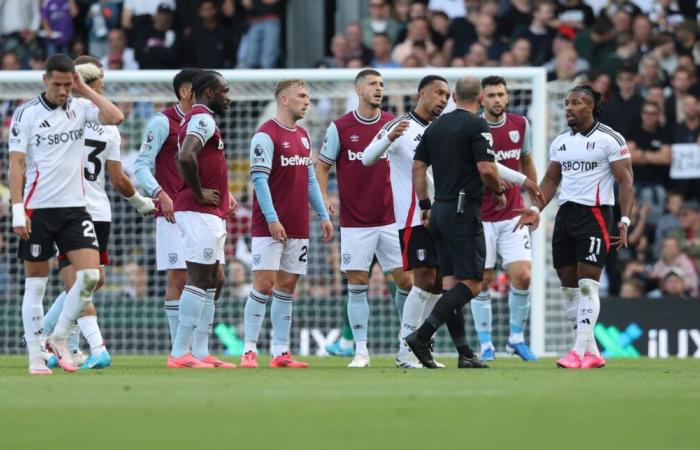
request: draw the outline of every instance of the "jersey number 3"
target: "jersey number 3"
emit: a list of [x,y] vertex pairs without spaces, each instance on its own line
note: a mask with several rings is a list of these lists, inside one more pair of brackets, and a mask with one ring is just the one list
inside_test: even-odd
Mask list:
[[94,171],[92,172],[89,171],[88,167],[84,167],[84,174],[85,178],[89,181],[96,181],[102,169],[102,164],[98,157],[100,153],[104,151],[106,147],[106,142],[90,139],[85,139],[85,145],[90,148],[95,149],[89,153],[88,158],[88,162],[92,163],[94,167]]

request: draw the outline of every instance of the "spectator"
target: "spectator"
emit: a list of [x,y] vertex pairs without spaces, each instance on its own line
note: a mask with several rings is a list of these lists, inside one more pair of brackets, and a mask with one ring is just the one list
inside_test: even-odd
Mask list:
[[654,48],[652,52],[665,72],[669,74],[673,73],[677,67],[677,55],[675,51],[675,46],[673,38],[671,35],[665,33],[661,34],[658,34],[656,39]]
[[654,237],[655,246],[654,251],[654,255],[657,256],[660,254],[661,244],[664,238],[668,236],[672,230],[680,228],[680,210],[683,203],[683,197],[680,192],[668,190],[666,194],[666,201],[664,213],[657,222]]
[[73,18],[78,14],[78,10],[75,0],[43,0],[41,10],[44,40],[47,54],[52,55],[56,53],[67,53],[69,45],[74,35]]
[[640,14],[634,17],[632,25],[632,30],[633,40],[635,41],[639,48],[640,53],[644,55],[653,49],[653,26],[648,16]]
[[632,277],[623,281],[620,292],[620,297],[627,299],[636,299],[645,297],[646,293],[645,287],[643,282],[637,277]]
[[370,64],[370,66],[377,69],[390,68],[397,68],[402,66],[400,64],[391,58],[391,42],[389,36],[385,33],[376,33],[372,40],[372,50],[374,56]]
[[[180,34],[173,29],[175,13],[173,9],[166,4],[161,4],[153,17],[149,30],[142,34],[143,41],[136,44],[136,56],[141,69],[176,68],[182,64],[182,38]],[[196,47],[198,35],[191,37],[190,46]],[[216,47],[207,47],[209,54],[213,53]],[[202,5],[208,4],[205,0]],[[217,66],[207,66],[210,67],[219,67]]]
[[678,24],[682,22],[685,18],[678,6],[678,2],[667,0],[653,2],[652,9],[649,16],[652,21],[657,24],[660,30],[666,32],[671,30]]
[[598,70],[611,72],[601,68],[601,64],[609,58],[611,54],[615,52],[616,46],[615,37],[610,20],[605,16],[601,16],[595,22],[592,28],[579,31],[576,35],[574,45],[580,57],[585,59],[594,67]]
[[[611,19],[612,31],[614,35],[627,34],[632,32],[632,17],[631,13],[624,9],[619,9],[612,15]],[[604,18],[608,20],[607,15],[602,15],[597,19]],[[595,21],[593,26],[595,28]]]
[[363,46],[372,48],[374,37],[377,33],[382,33],[387,35],[391,44],[395,43],[398,36],[399,30],[399,24],[391,15],[391,6],[388,0],[368,0],[369,16],[361,20]]
[[649,223],[649,220],[652,209],[650,203],[645,203],[640,206],[640,202],[635,199],[630,217],[633,222],[629,228],[628,239],[628,247],[620,249],[618,253],[618,259],[622,261],[628,260],[647,261],[647,256],[650,252],[649,239],[652,228]]
[[[419,57],[413,53],[412,53],[407,56],[404,59],[402,63],[402,67],[409,68],[415,68],[424,67],[421,65],[421,61]],[[361,67],[363,66],[358,66]]]
[[533,65],[538,66],[542,65],[554,57],[552,50],[556,31],[551,25],[555,12],[555,6],[552,2],[542,1],[537,4],[534,10],[530,24],[514,32],[514,38],[524,38],[530,41],[531,47],[534,50],[531,58]]
[[443,53],[439,52],[434,52],[430,57],[428,66],[431,67],[447,67],[448,62],[446,58]]
[[[284,0],[242,0],[242,5],[247,11],[250,26],[247,35],[246,67],[251,68],[259,68],[268,69],[277,67],[279,56],[281,29],[281,21],[284,11]],[[222,59],[231,60],[233,54],[226,54]],[[216,2],[212,6],[216,11]],[[210,67],[221,67],[219,66],[206,66]],[[227,35],[231,32],[227,30]]]
[[635,71],[629,67],[625,66],[618,70],[616,77],[616,84],[618,89],[610,101],[606,104],[606,108],[602,112],[600,120],[607,125],[626,137],[630,135],[630,131],[639,124],[643,99],[636,92],[637,76]]
[[[372,51],[363,45],[362,38],[362,31],[361,26],[358,22],[347,23],[345,30],[345,37],[347,41],[347,60],[354,59],[356,58],[361,60],[363,65],[369,64],[372,58]],[[401,61],[395,58],[394,58],[396,61]]]
[[331,56],[325,58],[324,63],[330,68],[342,68],[346,67],[347,61],[347,55],[348,51],[347,40],[342,34],[335,34],[332,39],[330,46]]
[[101,63],[106,67],[111,68],[109,62],[111,60],[113,61],[120,60],[124,70],[139,70],[139,65],[136,59],[135,51],[131,48],[127,47],[127,38],[123,29],[116,28],[109,31],[107,38],[108,42],[109,51],[107,55],[101,59]]
[[556,71],[557,59],[561,53],[571,51],[576,52],[576,61],[573,69],[576,74],[582,73],[588,71],[590,67],[588,61],[580,57],[576,51],[572,41],[568,36],[558,33],[556,35],[551,48],[554,58],[546,63],[544,66],[548,73],[548,77],[550,80],[556,78]]
[[676,53],[679,55],[692,55],[697,39],[697,21],[693,20],[685,20],[675,28],[676,48]]
[[595,16],[592,8],[584,3],[580,0],[560,0],[560,6],[558,10],[558,24],[560,28],[572,30],[574,33],[587,27],[591,27],[594,22]]
[[151,28],[152,19],[160,5],[167,4],[173,11],[176,7],[175,0],[124,0],[121,18],[121,27],[127,31],[130,44],[135,45],[136,43],[144,41],[143,35]]
[[477,40],[486,48],[488,59],[491,63],[491,65],[495,65],[503,53],[508,50],[508,46],[504,42],[500,41],[496,35],[496,25],[495,18],[490,15],[481,13],[477,17],[476,28]]
[[569,82],[573,82],[579,73],[577,70],[578,55],[575,49],[573,48],[563,50],[558,53],[555,61],[554,72],[548,74],[549,81]]
[[497,33],[499,38],[505,39],[509,39],[518,26],[519,24],[530,23],[532,19],[532,6],[530,0],[510,0],[509,4],[503,13],[498,16],[498,28]]
[[637,199],[642,202],[649,202],[652,207],[650,220],[653,224],[662,216],[666,198],[666,190],[670,183],[669,172],[669,167],[671,163],[671,137],[669,131],[661,125],[661,111],[657,104],[649,101],[643,103],[641,111],[641,126],[630,129],[626,138],[632,158],[635,180],[635,188]]
[[[232,31],[226,28],[220,21],[218,8],[215,0],[203,0],[198,8],[199,20],[195,25],[187,46],[189,50],[188,60],[191,67],[204,68],[233,68],[236,51],[234,47],[235,39]],[[248,57],[253,49],[248,46]],[[269,56],[263,56],[263,62]],[[248,65],[248,67],[261,67]],[[270,67],[263,65],[264,69]],[[249,58],[248,63],[252,62]],[[250,45],[250,38],[248,44]]]
[[1,70],[21,70],[22,68],[21,62],[19,58],[16,53],[12,52],[9,52],[2,54],[1,63]]
[[430,40],[428,20],[424,18],[414,18],[409,24],[406,39],[395,47],[392,53],[392,59],[401,63],[405,66],[403,63],[404,58],[413,52],[414,44],[420,42],[424,44],[426,49],[429,54],[433,53],[436,49],[435,45]]
[[700,143],[700,112],[698,100],[695,96],[688,94],[681,98],[682,113],[685,117],[684,121],[672,127],[671,133],[672,139],[674,143]]
[[431,14],[430,21],[430,39],[440,51],[444,50],[449,53],[451,53],[451,48],[445,49],[444,47],[449,38],[450,26],[450,22],[448,16],[444,13],[440,11],[436,11]]
[[665,109],[666,99],[664,93],[664,88],[661,84],[656,84],[649,87],[646,93],[645,101],[653,102],[658,106],[661,112],[660,123],[662,126],[667,127],[669,126],[666,119],[667,115]]
[[691,88],[694,81],[692,72],[686,68],[678,67],[673,74],[671,81],[671,85],[673,89],[671,97],[670,95],[666,102],[666,115],[667,123],[672,126],[683,122],[685,118],[682,102],[680,100],[687,95],[691,93]]
[[698,278],[693,264],[688,256],[681,252],[681,248],[678,240],[674,237],[668,237],[663,240],[660,259],[654,265],[652,269],[651,276],[659,282],[661,282],[671,268],[675,267],[681,270],[684,288],[694,297],[698,295]]
[[[428,5],[428,10],[433,11],[438,11],[446,15],[451,20],[458,18],[462,18],[466,17],[467,13],[465,2],[461,1],[447,0],[429,0]],[[414,1],[414,4],[419,2]]]
[[612,87],[612,81],[610,75],[604,72],[601,72],[591,77],[591,84],[594,89],[601,94],[601,100],[600,105],[604,108],[607,103],[612,97],[613,90]]
[[683,252],[694,260],[694,267],[700,267],[700,204],[695,200],[691,200],[683,203],[680,209],[679,215],[680,223],[680,227],[670,231],[669,236],[677,239]]
[[0,2],[0,42],[5,41],[2,49],[5,51],[14,51],[23,63],[29,59],[29,55],[40,51],[39,42],[36,38],[41,22],[41,17],[39,5],[39,1],[15,0],[5,0]]
[[[659,86],[665,84],[665,77],[664,73],[655,57],[652,54],[643,56],[639,65],[640,83],[639,90],[641,96],[646,98],[650,89],[655,86]],[[663,121],[665,124],[665,116]]]
[[234,259],[227,264],[228,266],[229,294],[236,299],[245,299],[248,295],[252,286],[250,281],[250,277],[246,267],[242,262],[236,259]]
[[517,38],[513,43],[511,47],[511,52],[513,56],[513,66],[531,66],[531,59],[532,51],[530,41],[524,38]]
[[482,67],[487,65],[488,61],[488,57],[487,50],[484,45],[479,42],[474,42],[469,49],[469,53],[465,57],[465,66],[472,67]]
[[125,65],[124,61],[122,57],[119,53],[113,52],[108,55],[107,60],[107,66],[106,66],[108,70],[125,70]]
[[[686,277],[684,270],[678,267],[671,267],[666,272],[661,279],[660,288],[660,293],[659,297],[683,298],[687,298],[690,291],[685,285],[684,280]],[[697,296],[696,292],[693,296]]]

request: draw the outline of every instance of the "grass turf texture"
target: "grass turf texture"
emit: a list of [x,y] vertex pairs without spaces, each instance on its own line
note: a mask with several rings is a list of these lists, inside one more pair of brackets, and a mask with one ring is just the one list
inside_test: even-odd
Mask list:
[[[166,370],[164,357],[116,357],[111,369],[73,374],[58,372],[49,377],[28,376],[25,357],[0,355],[0,436],[3,449],[216,449],[466,449],[700,449],[700,434],[697,419],[700,406],[700,360],[611,360],[603,370],[572,371],[555,368],[553,358],[526,364],[515,358],[500,358],[487,370],[404,370],[394,368],[392,358],[372,358],[372,369],[346,369],[347,358],[310,358],[311,370],[268,370],[268,358],[261,358],[262,368],[255,370]],[[456,365],[453,357],[438,358],[449,366]]]

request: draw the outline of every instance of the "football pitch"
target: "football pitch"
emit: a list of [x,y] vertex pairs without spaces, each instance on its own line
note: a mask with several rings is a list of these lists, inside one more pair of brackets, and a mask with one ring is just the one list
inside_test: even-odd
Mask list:
[[[513,358],[498,358],[489,370],[396,370],[391,358],[372,358],[372,369],[346,369],[346,358],[309,358],[312,368],[305,370],[267,369],[267,358],[260,358],[264,368],[253,370],[166,370],[164,357],[117,357],[109,370],[29,377],[24,356],[0,356],[0,445],[4,450],[35,449],[254,449],[507,449],[700,449],[700,359],[658,359],[610,360],[606,369],[579,371],[555,370],[553,358],[527,364]],[[455,357],[441,356],[440,360],[450,367],[455,365]]]

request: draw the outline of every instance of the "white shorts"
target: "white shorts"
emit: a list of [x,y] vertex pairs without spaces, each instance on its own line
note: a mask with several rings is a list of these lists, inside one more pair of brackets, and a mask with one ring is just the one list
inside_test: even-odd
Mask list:
[[341,227],[341,268],[342,272],[353,271],[368,271],[375,255],[383,271],[388,271],[403,267],[402,255],[397,228],[395,224],[376,227]]
[[205,265],[211,265],[216,263],[225,264],[224,247],[227,235],[226,226],[226,220],[211,214],[189,211],[177,211],[175,215],[176,222],[181,232],[184,252],[184,259],[187,261]]
[[493,269],[496,265],[497,256],[500,255],[502,261],[502,265],[505,269],[510,263],[518,261],[531,261],[531,245],[529,228],[525,227],[514,232],[512,230],[519,220],[519,216],[512,219],[495,222],[483,222],[484,234],[486,246],[486,250],[485,269]]
[[306,275],[307,271],[308,243],[309,245],[309,239],[297,239],[291,238],[284,242],[276,240],[271,237],[253,237],[251,247],[253,267],[252,265],[252,271],[268,270],[277,271],[281,270],[289,273],[301,275]]
[[177,269],[186,269],[185,261],[183,251],[183,244],[180,230],[177,225],[169,222],[163,217],[156,217],[156,255],[157,271],[163,271]]

